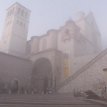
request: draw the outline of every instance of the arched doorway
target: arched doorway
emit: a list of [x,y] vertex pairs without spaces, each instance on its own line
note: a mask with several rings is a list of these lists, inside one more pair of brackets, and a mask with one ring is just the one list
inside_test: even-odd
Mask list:
[[52,68],[51,63],[48,59],[44,58],[41,58],[37,60],[34,64],[33,70],[32,73],[32,77],[31,82],[33,90],[37,93],[45,93],[43,94],[47,93],[47,90],[52,87]]

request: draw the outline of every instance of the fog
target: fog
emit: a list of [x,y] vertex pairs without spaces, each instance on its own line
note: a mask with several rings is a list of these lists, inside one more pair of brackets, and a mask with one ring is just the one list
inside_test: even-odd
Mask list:
[[107,105],[107,49],[103,49],[107,47],[107,20],[107,14],[105,13],[107,9],[107,0],[88,0],[0,0],[0,39],[1,37],[0,46],[0,107],[50,107],[72,107],[76,106],[81,107],[84,105],[84,107],[101,107],[101,105]]
[[53,29],[57,29],[64,25],[67,20],[72,19],[76,20],[75,15],[80,11],[82,11],[86,13],[86,14],[91,11],[92,11],[96,20],[96,22],[98,26],[101,33],[103,47],[106,48],[107,44],[107,39],[106,34],[107,36],[107,29],[106,31],[107,25],[107,21],[106,23],[107,18],[107,14],[105,12],[107,8],[106,6],[107,2],[106,0],[103,0],[103,3],[102,0],[53,0],[55,1],[45,0],[46,1],[40,0],[39,1],[37,0],[33,1],[29,0],[6,0],[6,2],[3,0],[1,0],[0,3],[0,37],[2,37],[4,26],[5,19],[6,15],[6,9],[15,2],[18,2],[22,4],[26,7],[30,9],[31,11],[30,23],[29,30],[28,38],[29,40],[31,36],[35,36],[35,35],[39,36],[45,34],[48,30]]

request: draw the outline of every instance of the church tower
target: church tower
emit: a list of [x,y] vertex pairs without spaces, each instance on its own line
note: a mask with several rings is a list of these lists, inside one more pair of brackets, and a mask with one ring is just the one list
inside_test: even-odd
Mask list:
[[101,35],[95,20],[93,13],[91,11],[89,14],[85,15],[86,14],[82,12],[78,13],[80,14],[79,18],[76,22],[77,25],[80,29],[80,31],[82,35],[87,41],[88,43],[89,41],[90,46],[93,47],[94,53],[97,53],[101,51],[102,50]]
[[26,47],[27,38],[28,32],[29,20],[30,14],[30,10],[20,4],[16,2],[16,3],[11,6],[7,9],[7,13],[5,21],[5,25],[2,39],[2,44],[3,50],[2,48],[3,52],[5,52],[16,56],[20,56],[20,57],[24,56]]

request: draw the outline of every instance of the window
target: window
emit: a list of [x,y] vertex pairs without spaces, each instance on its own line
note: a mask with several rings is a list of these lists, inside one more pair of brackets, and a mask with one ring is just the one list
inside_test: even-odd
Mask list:
[[25,11],[21,10],[21,16],[24,16],[24,12]]
[[29,16],[28,15],[27,11],[26,13],[25,11],[25,17]]
[[24,23],[20,22],[20,25],[23,26],[23,24]]
[[23,27],[26,28],[25,22],[24,24],[23,22]]
[[19,21],[17,19],[16,23],[19,24]]
[[25,18],[26,14],[26,13],[23,9],[23,15]]
[[8,26],[9,25],[13,22],[10,21],[12,20],[8,21],[6,25]]
[[11,11],[9,11],[8,14],[9,17],[11,15]]
[[24,28],[26,28],[26,24],[24,22],[17,20],[16,23],[20,26]]
[[7,16],[11,16],[14,12],[14,8],[10,10],[7,14]]
[[107,68],[104,68],[103,71],[106,72],[107,72]]
[[43,39],[42,44],[42,48],[44,51],[47,47],[47,40],[45,39]]
[[9,12],[8,11],[7,16],[9,16]]
[[14,7],[11,11],[11,14],[14,14]]
[[19,8],[18,7],[17,14],[20,15],[20,13],[21,9]]

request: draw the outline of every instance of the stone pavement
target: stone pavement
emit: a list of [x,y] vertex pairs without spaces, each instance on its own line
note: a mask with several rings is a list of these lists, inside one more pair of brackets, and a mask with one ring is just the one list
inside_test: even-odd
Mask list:
[[104,105],[107,107],[107,101],[104,101],[92,99],[87,99],[84,101],[90,101],[90,102],[99,104]]
[[[104,105],[100,105],[99,103],[89,101],[82,98],[74,98],[73,96],[64,94],[60,95],[61,94],[57,94],[55,95],[1,95],[0,98],[0,107],[104,107]],[[107,107],[106,105],[105,107]]]

